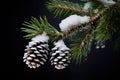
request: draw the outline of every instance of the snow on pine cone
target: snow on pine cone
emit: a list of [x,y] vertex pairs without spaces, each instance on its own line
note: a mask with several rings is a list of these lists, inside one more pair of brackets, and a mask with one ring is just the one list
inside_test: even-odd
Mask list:
[[33,40],[30,42],[29,42],[28,46],[26,46],[25,52],[23,57],[23,61],[28,65],[28,67],[32,68],[36,68],[39,67],[45,63],[48,58],[48,56],[47,58],[49,47],[48,49],[48,44],[47,43],[49,38],[46,34],[44,31],[43,34],[37,36],[31,39]]
[[53,66],[57,69],[62,69],[66,68],[66,65],[67,67],[70,62],[70,51],[68,47],[64,44],[63,40],[59,40],[58,42],[54,43],[54,46],[56,47],[52,48],[50,62],[51,60],[51,65],[55,65]]

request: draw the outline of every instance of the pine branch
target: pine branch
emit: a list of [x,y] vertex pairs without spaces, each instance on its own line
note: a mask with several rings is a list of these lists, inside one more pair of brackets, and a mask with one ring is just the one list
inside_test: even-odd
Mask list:
[[[93,32],[93,25],[90,26],[89,29],[87,30],[87,32],[84,31],[84,32],[82,32],[82,34],[79,34],[79,37],[76,37],[76,38],[80,38],[80,40],[77,39],[77,41],[75,42],[73,41],[73,44],[71,45],[72,47],[71,48],[72,55],[71,56],[74,62],[76,62],[76,64],[79,64],[82,61],[82,59],[84,60],[84,59],[86,59],[87,55],[90,52],[92,41],[93,40],[93,34],[94,32]],[[83,36],[82,35],[83,34]],[[78,42],[78,41],[80,41]],[[76,40],[76,39],[75,40]],[[73,44],[74,44],[74,45]]]
[[64,14],[64,16],[72,14],[85,14],[83,15],[87,14],[87,15],[91,13],[87,11],[83,11],[82,9],[82,5],[76,3],[70,2],[67,0],[68,1],[62,0],[49,0],[51,1],[47,3],[47,8],[51,11],[52,11],[55,16],[63,16]]
[[50,22],[48,22],[46,17],[42,17],[44,18],[40,17],[41,18],[37,19],[33,17],[32,18],[29,22],[26,22],[26,21],[22,24],[27,27],[23,27],[21,28],[23,32],[27,33],[24,37],[27,39],[29,39],[36,36],[36,35],[41,34],[45,31],[47,34],[48,35],[51,37],[52,37],[59,33],[60,32],[56,30],[53,26],[48,23]]
[[119,2],[120,2],[120,0],[116,0]]
[[99,12],[87,22],[84,23],[78,26],[74,27],[69,30],[62,33],[61,33],[55,37],[54,41],[56,41],[62,38],[64,38],[71,33],[77,30],[83,26],[85,26],[98,20],[101,16],[101,14],[102,16],[105,11],[106,10],[104,10],[102,10]]
[[104,7],[103,3],[99,0],[91,0],[92,5],[91,3],[91,5],[93,9],[103,9]]
[[90,30],[84,37],[80,44],[79,50],[80,49],[81,49],[84,42],[87,40],[93,29],[93,26],[92,26],[88,29]]
[[111,6],[107,9],[106,9],[105,13],[101,18],[99,23],[95,31],[96,35],[95,33],[95,39],[98,43],[103,44],[108,40],[110,40],[112,38],[113,34],[117,34],[115,33],[120,30],[119,26],[120,24],[119,25],[120,19],[119,20],[120,14],[120,4],[116,3],[115,5]]

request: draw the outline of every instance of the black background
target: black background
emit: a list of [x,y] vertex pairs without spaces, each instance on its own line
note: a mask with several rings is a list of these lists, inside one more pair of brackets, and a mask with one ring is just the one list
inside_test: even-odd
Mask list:
[[[6,78],[11,78],[17,80],[41,80],[39,79],[46,80],[85,80],[92,79],[96,80],[101,79],[99,80],[105,79],[107,80],[113,78],[119,78],[120,70],[120,59],[119,61],[120,55],[118,53],[113,51],[113,43],[112,39],[111,42],[106,44],[106,48],[104,49],[95,50],[94,46],[93,44],[93,48],[86,61],[81,63],[80,65],[76,65],[71,63],[66,69],[62,70],[58,70],[51,66],[49,62],[37,69],[32,69],[28,68],[26,64],[24,63],[22,58],[24,53],[25,46],[27,45],[29,40],[26,40],[23,38],[24,34],[20,29],[22,26],[23,21],[29,21],[31,18],[31,16],[38,17],[41,15],[46,15],[48,19],[48,21],[58,29],[58,25],[60,21],[60,20],[58,17],[57,19],[52,16],[50,12],[46,9],[45,4],[47,0],[17,0],[12,2],[10,1],[6,1],[5,4],[8,7],[2,6],[6,8],[4,10],[7,21],[8,22],[4,24],[7,33],[7,38],[5,43],[3,48],[5,49],[2,58],[1,64],[4,65],[1,71],[2,72],[7,76],[7,75],[11,75],[12,76]],[[6,22],[6,21],[2,20],[5,22]],[[4,36],[5,38],[6,36],[6,35]],[[75,0],[78,1],[80,0]]]

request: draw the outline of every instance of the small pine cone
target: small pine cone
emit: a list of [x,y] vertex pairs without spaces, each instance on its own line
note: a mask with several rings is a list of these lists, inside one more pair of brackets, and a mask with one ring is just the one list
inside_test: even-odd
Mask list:
[[[62,69],[66,68],[66,65],[67,67],[70,62],[70,52],[69,47],[68,49],[62,40],[59,40],[56,44],[55,42],[55,46],[56,47],[52,48],[50,61],[51,61],[51,65],[55,65],[53,66],[57,69]],[[58,43],[58,44],[57,45],[57,43]]]
[[26,46],[26,47],[24,55],[23,60],[28,66],[28,67],[32,68],[36,68],[41,66],[42,65],[47,61],[48,57],[47,58],[48,54],[49,48],[48,49],[47,39],[43,40],[41,40],[41,38],[45,38],[41,35],[38,36],[34,38],[33,38],[31,42],[30,41],[28,46]]

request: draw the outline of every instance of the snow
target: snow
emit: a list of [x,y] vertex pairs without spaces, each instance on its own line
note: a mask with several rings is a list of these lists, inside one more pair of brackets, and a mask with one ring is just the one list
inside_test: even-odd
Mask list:
[[55,60],[54,58],[54,61],[58,61],[57,57]]
[[26,61],[26,64],[30,64],[30,62],[28,61]]
[[58,64],[60,65],[55,65],[55,68],[60,69],[64,69],[65,67],[65,66]]
[[40,59],[43,60],[45,63],[46,61],[46,59],[42,58]]
[[42,57],[42,55],[40,54],[38,54],[36,55]]
[[60,56],[65,56],[65,54],[63,53],[61,53]]
[[97,45],[96,48],[97,49],[99,49],[101,47]]
[[43,65],[45,63],[43,62],[39,62]]
[[43,56],[47,59],[48,58],[47,55],[43,54]]
[[31,47],[36,44],[36,43],[32,41],[28,43],[30,44],[29,45],[25,47],[28,47],[26,48]]
[[41,49],[43,47],[40,46],[38,46],[36,47]]
[[102,45],[101,48],[105,48],[105,45]]
[[88,16],[84,16],[82,17],[81,18],[80,24],[81,22],[81,24],[86,22],[89,21],[90,17]]
[[106,7],[112,5],[114,5],[116,2],[112,0],[100,0],[104,5]]
[[37,57],[33,54],[31,54],[30,57]]
[[62,61],[68,61],[66,59],[62,59]]
[[38,67],[41,65],[39,64],[35,65]]
[[59,64],[63,64],[62,60],[60,63],[59,61]]
[[32,41],[35,42],[41,42],[39,41],[44,42],[45,42],[49,40],[49,38],[45,32],[42,33],[42,34],[35,36],[37,37],[32,38]]
[[31,47],[32,50],[38,50],[34,47]]
[[39,62],[40,62],[39,59],[34,59],[34,61]]
[[39,51],[34,51],[34,53],[39,53]]
[[24,59],[23,62],[26,62],[26,59]]
[[100,10],[98,9],[94,9],[93,12],[96,13]]
[[61,59],[64,57],[59,56],[56,58]]
[[[34,37],[33,36],[31,43],[30,41],[28,46],[25,47],[31,47],[37,43],[35,42],[46,42],[50,39],[49,38],[45,32],[43,32],[43,33]],[[37,47],[39,47],[38,45]]]
[[89,16],[81,16],[74,14],[75,15],[70,15],[70,16],[62,20],[60,24],[59,25],[59,26],[61,30],[62,31],[66,31],[70,29],[83,23],[88,21],[90,18]]
[[63,40],[60,40],[54,43],[54,44],[57,49],[59,47],[60,50],[69,50],[69,48],[65,45]]
[[91,2],[88,2],[84,4],[83,10],[88,10],[91,6]]
[[35,65],[35,63],[33,62],[30,64]]
[[28,57],[27,60],[32,60],[32,58],[30,57]]

